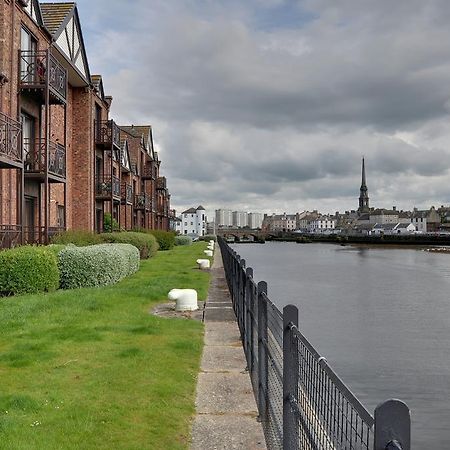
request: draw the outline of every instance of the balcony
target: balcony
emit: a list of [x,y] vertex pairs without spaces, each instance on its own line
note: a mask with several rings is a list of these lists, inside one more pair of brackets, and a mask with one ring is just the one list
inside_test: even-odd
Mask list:
[[[4,249],[11,248],[22,245],[22,230],[23,232],[23,244],[46,244],[46,238],[45,227],[30,227],[18,225],[0,225],[0,248]],[[64,231],[65,227],[48,227],[48,237],[50,238],[55,235]]]
[[121,186],[121,203],[124,204],[133,204],[133,186],[127,183],[122,183]]
[[121,197],[121,187],[119,178],[115,176],[105,175],[96,178],[96,196],[97,200],[104,200],[109,201],[112,197],[120,201]]
[[[24,164],[25,174],[28,178],[45,179],[45,171],[46,139],[35,139],[37,140],[24,139],[23,144],[25,159]],[[49,140],[48,170],[49,180],[51,182],[65,182],[66,174],[66,148],[60,144]]]
[[100,121],[95,123],[95,144],[99,147],[105,150],[112,150],[114,147],[120,151],[120,129],[112,119],[107,121]]
[[19,51],[20,78],[19,82],[21,90],[29,93],[37,97],[40,102],[44,103],[46,99],[45,90],[48,86],[49,92],[49,100],[50,104],[65,104],[67,97],[67,72],[50,52],[48,49],[44,51]]
[[22,151],[21,128],[21,124],[18,122],[0,112],[0,168],[15,168],[13,167],[21,168],[23,155]]
[[155,180],[156,178],[156,166],[153,165],[155,164],[150,163],[146,163],[143,168],[142,173],[142,179],[147,180]]
[[142,194],[137,194],[135,195],[135,199],[134,208],[137,210],[145,210],[147,211],[151,209],[151,197],[144,193],[140,193]]
[[166,182],[166,178],[164,177],[158,177],[157,182],[157,189],[160,190],[165,190],[167,189]]

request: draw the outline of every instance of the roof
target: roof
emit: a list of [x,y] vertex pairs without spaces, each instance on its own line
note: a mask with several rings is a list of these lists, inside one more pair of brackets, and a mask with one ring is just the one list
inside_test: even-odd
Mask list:
[[357,220],[360,221],[366,221],[370,220],[370,214],[368,213],[364,213],[366,214],[361,214],[358,218]]
[[398,217],[398,211],[383,209],[376,209],[369,214],[372,215],[397,215]]
[[205,208],[203,206],[199,205],[196,210],[198,211],[199,210],[205,210]]
[[414,226],[410,223],[399,223],[397,227],[397,229],[401,228],[405,228],[405,229],[409,227],[410,226]]
[[40,3],[40,6],[44,23],[44,24],[51,34],[54,35],[59,29],[63,23],[65,19],[75,6],[74,2],[67,3],[60,2],[58,3]]
[[399,224],[395,223],[390,223],[382,224],[376,223],[373,227],[374,231],[375,229],[392,230]]
[[143,136],[146,143],[150,132],[152,128],[151,125],[147,125],[141,126],[132,125],[130,126],[119,126],[122,130],[126,132],[132,136],[137,138],[141,138]]
[[196,209],[192,208],[189,208],[189,209],[183,212],[182,214],[194,214],[196,213]]

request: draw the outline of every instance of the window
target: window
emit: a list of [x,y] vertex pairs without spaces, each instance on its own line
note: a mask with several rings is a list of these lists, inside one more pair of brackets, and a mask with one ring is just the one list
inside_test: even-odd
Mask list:
[[65,214],[65,209],[64,205],[57,205],[57,221],[58,227],[63,227],[65,226],[65,222],[64,218]]
[[36,77],[38,73],[37,66],[38,60],[36,59],[37,43],[36,39],[34,37],[26,28],[22,27],[21,30],[21,48],[22,54],[20,63],[21,65],[21,81],[31,83],[36,81]]

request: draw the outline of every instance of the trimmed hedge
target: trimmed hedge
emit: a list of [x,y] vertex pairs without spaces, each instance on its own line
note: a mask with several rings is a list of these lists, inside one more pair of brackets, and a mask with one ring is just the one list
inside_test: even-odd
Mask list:
[[139,249],[141,259],[146,259],[155,255],[158,249],[158,244],[155,237],[149,233],[135,232],[115,232],[113,233],[105,233],[101,236],[104,242],[115,243],[122,243],[129,244],[133,245]]
[[147,232],[155,237],[157,241],[159,248],[159,250],[169,250],[173,248],[175,244],[175,233],[171,231],[153,230],[148,230]]
[[57,262],[57,258],[54,252],[44,247],[28,246],[24,246],[0,252],[0,293],[3,295],[13,295],[27,293],[47,292],[56,290],[59,285],[59,274]]
[[59,253],[58,258],[58,263],[60,274],[60,286],[64,289],[70,289],[82,287],[88,287],[103,286],[117,283],[123,278],[134,273],[139,270],[140,259],[139,250],[135,247],[129,244],[100,244],[95,246],[82,247],[68,246]]
[[59,244],[66,245],[71,243],[77,246],[85,246],[99,244],[103,242],[103,241],[100,235],[92,232],[81,230],[67,230],[52,237],[51,242],[54,244]]
[[181,246],[192,245],[192,238],[189,236],[179,235],[181,236],[175,236],[175,245],[177,246]]

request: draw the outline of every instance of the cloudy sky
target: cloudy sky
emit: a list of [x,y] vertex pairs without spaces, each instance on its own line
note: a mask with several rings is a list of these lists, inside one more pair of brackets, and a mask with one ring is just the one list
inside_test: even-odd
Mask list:
[[369,193],[372,206],[407,208],[446,204],[450,202],[450,2],[446,0],[142,0],[77,0],[91,71],[103,75],[106,92],[114,97],[112,114],[119,123],[153,124],[156,144],[162,159],[162,173],[167,176],[174,206],[178,211],[202,203],[210,212],[219,207],[266,212],[293,212],[309,209],[328,211],[356,209],[359,192],[361,156],[365,155]]

